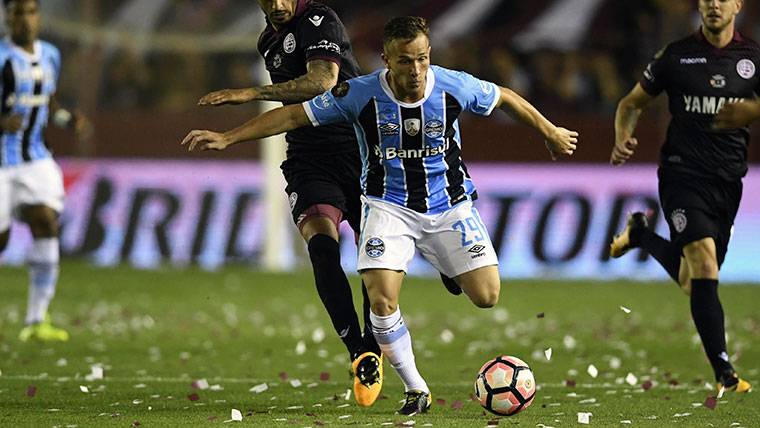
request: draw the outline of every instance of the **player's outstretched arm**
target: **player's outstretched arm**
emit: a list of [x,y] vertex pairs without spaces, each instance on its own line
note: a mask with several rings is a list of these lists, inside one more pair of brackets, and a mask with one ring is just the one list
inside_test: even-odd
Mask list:
[[556,160],[560,155],[572,155],[576,149],[579,135],[578,132],[556,126],[546,118],[532,105],[526,100],[516,93],[508,88],[500,87],[500,98],[496,105],[504,110],[513,117],[523,123],[536,129],[544,136],[546,146],[550,153],[552,160]]
[[266,100],[292,103],[306,101],[332,88],[337,83],[339,74],[339,67],[336,63],[325,60],[312,60],[307,63],[307,74],[292,80],[276,84],[258,87],[235,89],[225,89],[209,93],[201,98],[197,104],[204,106],[209,105],[215,106],[227,104],[239,104],[257,100]]
[[636,84],[629,94],[622,98],[617,107],[615,118],[615,143],[611,155],[610,162],[614,165],[621,165],[633,155],[634,151],[638,144],[637,139],[633,136],[640,114],[653,98],[642,88],[640,84]]
[[311,123],[301,103],[274,109],[256,117],[235,129],[222,133],[205,130],[191,130],[180,144],[188,146],[188,152],[197,149],[202,151],[209,150],[223,150],[232,145],[249,140],[255,140],[275,135],[301,127],[310,126]]
[[715,117],[713,123],[714,129],[733,129],[743,127],[748,125],[756,120],[760,119],[760,99],[743,101],[739,103],[730,103],[723,106]]

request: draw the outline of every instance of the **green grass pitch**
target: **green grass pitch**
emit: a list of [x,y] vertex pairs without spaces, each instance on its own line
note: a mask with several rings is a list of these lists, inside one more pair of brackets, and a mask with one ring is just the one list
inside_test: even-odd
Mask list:
[[[402,397],[402,385],[386,361],[383,395],[372,408],[360,408],[344,396],[351,385],[347,355],[322,308],[308,272],[278,275],[260,273],[244,267],[205,272],[197,269],[144,271],[129,268],[99,269],[80,262],[64,262],[58,293],[51,309],[53,319],[72,333],[71,341],[64,344],[20,343],[17,339],[25,307],[27,274],[23,268],[0,267],[0,427],[221,426],[236,408],[244,415],[241,424],[264,427],[381,426],[483,427],[488,426],[560,427],[578,426],[577,412],[592,412],[590,426],[645,426],[752,427],[760,420],[759,394],[726,394],[713,410],[702,405],[713,392],[704,384],[714,383],[690,318],[688,300],[673,284],[632,282],[612,283],[537,281],[504,281],[499,305],[491,310],[476,309],[466,298],[449,295],[438,281],[411,278],[403,286],[400,306],[412,333],[418,365],[432,390],[434,403],[431,413],[410,418],[393,415]],[[540,389],[531,408],[513,418],[499,418],[486,413],[470,399],[477,370],[483,362],[499,354],[516,355],[531,364]],[[760,286],[722,286],[721,297],[727,315],[729,346],[741,375],[760,388]],[[104,367],[104,379],[88,378],[95,364]],[[203,378],[209,383],[207,390],[192,386]],[[599,370],[596,378],[587,373],[591,363]],[[250,389],[264,383],[268,389],[258,393]],[[353,278],[355,299],[358,303],[358,280]],[[636,379],[631,386],[624,380],[630,372]],[[551,360],[544,355],[552,347]]]

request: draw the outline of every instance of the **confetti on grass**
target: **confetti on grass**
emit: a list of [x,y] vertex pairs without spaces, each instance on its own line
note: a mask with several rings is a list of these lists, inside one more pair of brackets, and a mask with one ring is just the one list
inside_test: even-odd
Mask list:
[[589,424],[592,413],[590,412],[578,412],[577,415],[577,419],[578,423],[583,424]]
[[326,372],[322,372],[321,374],[320,372],[320,381],[329,381],[330,377],[330,373]]
[[545,317],[545,313],[543,312],[536,314],[536,318],[543,318]]
[[550,361],[552,356],[552,348],[549,348],[545,350],[544,353],[547,360],[548,361]]
[[713,396],[708,396],[705,400],[703,405],[708,408],[712,410],[717,406],[717,398]]
[[207,380],[205,379],[200,379],[193,382],[192,381],[191,387],[194,389],[205,390],[209,388],[209,384]]
[[236,421],[242,421],[243,417],[241,411],[237,409],[232,409],[231,412],[231,420]]
[[646,391],[650,390],[653,386],[653,382],[650,380],[648,380],[642,383],[642,389]]
[[596,378],[598,375],[598,369],[592,364],[590,364],[587,369],[587,373],[593,378]]
[[81,392],[85,393],[89,393],[89,390],[87,386],[81,385],[80,384],[79,388]]
[[189,400],[194,402],[199,400],[200,398],[198,394],[197,393],[193,393],[187,396]]
[[35,396],[37,391],[37,387],[32,385],[29,385],[27,388],[26,392],[26,396],[30,397],[34,397]]
[[620,306],[620,308],[624,313],[629,314],[632,312],[631,309],[628,308],[623,306]]
[[263,383],[254,386],[251,388],[250,388],[249,392],[253,392],[258,394],[268,390],[268,386],[267,383]]
[[636,384],[638,380],[636,376],[631,373],[628,373],[625,379],[626,383],[627,383],[631,386],[637,385]]

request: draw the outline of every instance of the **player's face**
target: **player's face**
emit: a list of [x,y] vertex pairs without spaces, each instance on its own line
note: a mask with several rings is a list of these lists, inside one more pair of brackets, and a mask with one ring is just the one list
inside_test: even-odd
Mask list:
[[276,26],[282,26],[288,23],[295,15],[297,3],[297,0],[258,0],[259,4],[271,23]]
[[742,0],[699,0],[699,9],[704,27],[709,31],[713,33],[719,33],[733,22],[740,10],[742,5]]
[[430,65],[430,48],[428,37],[423,34],[419,34],[415,39],[411,40],[396,39],[391,41],[385,48],[383,58],[397,87],[409,93],[424,92],[427,72]]
[[28,44],[36,40],[39,33],[40,23],[39,6],[36,0],[15,0],[8,4],[6,11],[6,25],[11,38],[16,44],[21,45]]

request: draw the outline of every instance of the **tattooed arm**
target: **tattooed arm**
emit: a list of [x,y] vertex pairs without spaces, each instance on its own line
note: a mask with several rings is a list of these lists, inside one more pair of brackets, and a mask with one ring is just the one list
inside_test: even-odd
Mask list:
[[308,100],[332,88],[338,82],[339,67],[336,63],[324,60],[312,60],[307,63],[307,74],[286,82],[264,86],[240,89],[225,89],[207,94],[199,100],[199,105],[210,105],[239,104],[256,100],[262,100],[279,101],[287,103],[294,103]]

